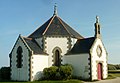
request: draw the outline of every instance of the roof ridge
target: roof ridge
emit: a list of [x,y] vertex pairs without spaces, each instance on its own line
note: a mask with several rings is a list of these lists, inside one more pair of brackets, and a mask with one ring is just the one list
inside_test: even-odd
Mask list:
[[24,37],[23,35],[23,38],[30,40],[34,39],[32,38]]
[[60,22],[64,27],[67,31],[70,36],[72,34],[70,33],[62,22],[60,18],[58,16],[58,19]]
[[42,35],[44,35],[48,29],[48,28],[52,22],[55,17],[56,16],[52,16],[52,18],[49,23],[47,27],[44,31]]
[[19,36],[22,40],[23,42],[27,47],[31,52],[32,50],[24,39],[25,37],[20,35]]
[[51,17],[50,19],[40,26],[38,26],[38,28],[33,31],[28,37],[29,37],[38,30],[45,24],[50,20],[53,18]]

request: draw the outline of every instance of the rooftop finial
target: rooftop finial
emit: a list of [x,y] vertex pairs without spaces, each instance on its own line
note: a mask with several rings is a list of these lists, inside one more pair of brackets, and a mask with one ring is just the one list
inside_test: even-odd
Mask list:
[[54,9],[54,14],[52,15],[57,15],[57,4],[55,2]]
[[99,23],[99,16],[96,16],[96,23]]
[[99,18],[100,17],[96,16],[96,20],[95,27],[95,37],[100,38],[101,38],[100,29]]

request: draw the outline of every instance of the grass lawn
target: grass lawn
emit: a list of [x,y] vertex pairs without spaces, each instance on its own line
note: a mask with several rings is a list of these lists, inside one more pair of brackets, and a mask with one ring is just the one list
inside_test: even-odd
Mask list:
[[[0,83],[83,83],[85,82],[80,80],[74,79],[70,79],[72,80],[60,81],[41,81],[27,82],[14,82],[10,81],[12,82],[5,80],[7,81],[3,80],[5,81],[3,82],[0,81]],[[120,72],[116,71],[118,72],[113,71],[111,72],[109,72],[107,80],[108,79],[113,79],[117,77],[120,77]]]
[[84,83],[82,81],[74,79],[70,79],[72,80],[62,81],[40,81],[28,82],[6,82],[8,81],[4,82],[0,82],[1,83]]
[[112,79],[118,77],[120,77],[120,70],[110,70],[108,75],[108,79]]
[[120,73],[109,73],[109,76],[118,77],[120,77]]

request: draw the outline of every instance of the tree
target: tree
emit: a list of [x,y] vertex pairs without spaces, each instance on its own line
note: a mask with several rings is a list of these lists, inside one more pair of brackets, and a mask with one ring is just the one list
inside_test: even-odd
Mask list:
[[0,77],[1,79],[5,79],[9,80],[10,78],[10,67],[2,67],[0,70]]

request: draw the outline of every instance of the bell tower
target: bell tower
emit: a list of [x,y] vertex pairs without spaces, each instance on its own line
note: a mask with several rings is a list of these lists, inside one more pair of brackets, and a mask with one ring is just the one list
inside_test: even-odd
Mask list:
[[94,24],[95,28],[95,36],[96,38],[100,38],[101,37],[100,30],[99,18],[100,17],[96,16],[96,23]]

